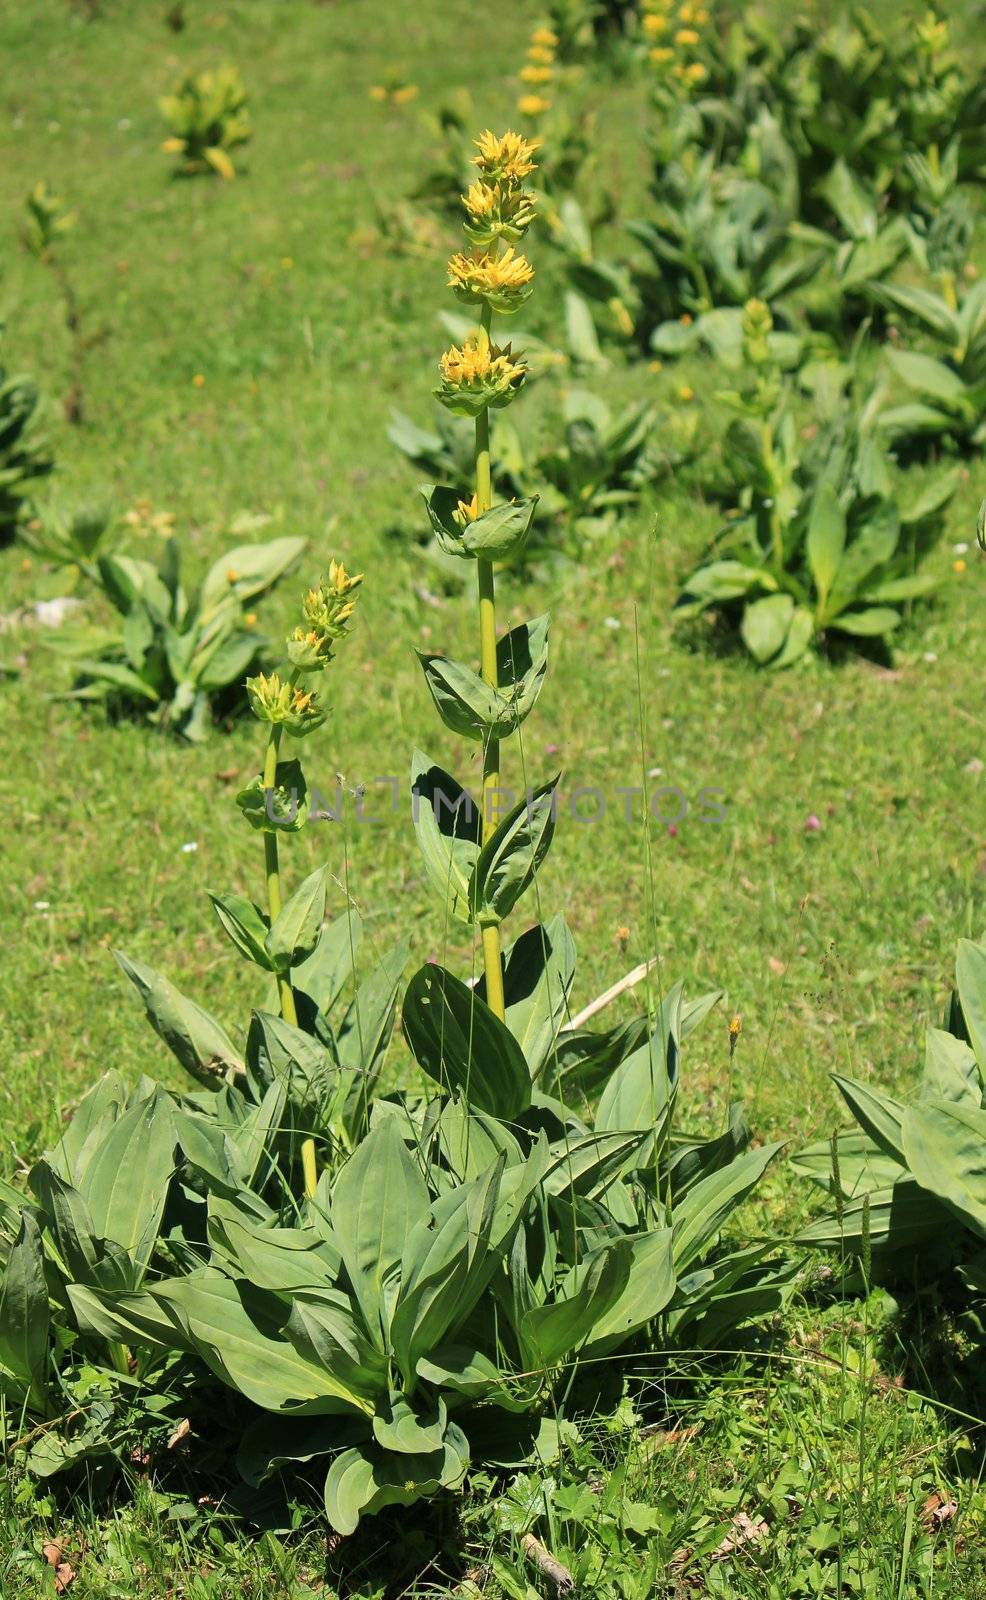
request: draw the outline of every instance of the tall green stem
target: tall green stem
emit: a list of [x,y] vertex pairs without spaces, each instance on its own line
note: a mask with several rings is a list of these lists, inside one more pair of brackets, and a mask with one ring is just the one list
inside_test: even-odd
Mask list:
[[[275,830],[264,833],[266,887],[268,913],[272,924],[281,910],[282,900],[279,865],[278,839]],[[265,754],[263,781],[266,805],[270,816],[272,809],[270,797],[276,786],[276,773],[282,728],[279,724],[272,724]],[[310,1198],[314,1196],[318,1178],[314,1139],[308,1137],[301,1142],[301,1156],[305,1195]],[[298,1026],[298,1019],[290,971],[278,976],[278,991],[281,1016],[291,1025]]]
[[[481,558],[477,562],[480,638],[481,670],[484,681],[495,690],[498,682],[494,570],[492,562]],[[478,516],[490,509],[492,502],[492,480],[489,411],[486,407],[476,415],[475,456],[476,509]],[[482,928],[482,938],[487,1004],[501,1020],[505,1015],[505,1008],[499,928],[493,925]],[[499,741],[491,738],[484,749],[482,795],[482,835],[485,842],[495,830],[499,783]],[[492,309],[485,304],[482,315],[482,327],[489,334],[492,320]]]

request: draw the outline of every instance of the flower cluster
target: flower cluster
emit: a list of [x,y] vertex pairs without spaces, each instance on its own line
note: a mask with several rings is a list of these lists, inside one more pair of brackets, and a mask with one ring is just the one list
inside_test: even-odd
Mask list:
[[459,252],[450,259],[448,284],[460,299],[471,305],[487,303],[493,310],[508,314],[517,310],[531,292],[533,269],[524,255],[516,255],[511,245],[499,257],[487,252],[471,257]]
[[555,78],[558,37],[552,28],[542,25],[534,29],[526,55],[526,60],[518,75],[521,92],[518,101],[518,111],[525,117],[536,119],[551,109],[552,101],[548,92]]
[[302,737],[313,731],[325,720],[325,712],[318,703],[313,692],[304,690],[289,680],[285,682],[276,672],[269,675],[261,674],[246,681],[251,708],[259,720],[281,726],[288,732],[298,737]]
[[703,43],[702,29],[709,21],[709,10],[692,0],[683,0],[676,8],[673,0],[644,0],[641,29],[648,46],[648,57],[652,63],[685,88],[697,87],[708,78],[708,67],[700,57]]
[[442,356],[440,363],[442,384],[435,392],[438,399],[451,410],[465,414],[474,415],[487,406],[499,407],[508,403],[523,383],[527,373],[526,365],[521,360],[513,358],[510,344],[499,346],[492,342],[485,329],[479,328],[465,339],[461,347],[453,346]]
[[330,563],[328,579],[323,579],[317,588],[310,589],[303,600],[303,622],[288,641],[288,656],[297,671],[308,672],[323,670],[333,659],[335,643],[344,637],[356,604],[354,592],[363,581],[362,574],[348,575],[343,563],[334,560]]

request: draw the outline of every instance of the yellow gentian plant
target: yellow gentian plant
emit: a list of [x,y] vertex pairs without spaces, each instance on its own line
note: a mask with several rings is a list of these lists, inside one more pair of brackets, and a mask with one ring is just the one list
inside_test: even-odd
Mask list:
[[486,1003],[501,1020],[506,1014],[499,924],[532,879],[554,829],[551,783],[512,805],[500,787],[500,746],[533,707],[546,670],[548,619],[544,616],[497,639],[494,564],[514,559],[525,545],[537,500],[494,502],[490,451],[490,410],[512,404],[528,374],[524,357],[492,337],[494,314],[510,315],[522,306],[532,291],[534,270],[520,246],[535,216],[535,197],[524,184],[535,169],[536,143],[510,131],[498,136],[487,130],[476,142],[478,177],[462,197],[468,246],[449,261],[448,283],[458,298],[479,314],[476,329],[442,356],[436,397],[452,411],[475,418],[474,492],[468,501],[450,488],[437,487],[428,494],[428,512],[441,549],[476,564],[479,613],[480,672],[438,655],[421,655],[425,676],[438,712],[449,729],[481,743],[483,757],[480,818],[467,820],[468,798],[453,780],[418,754],[414,765],[415,823],[425,859],[453,914],[481,928]]
[[[337,643],[346,637],[363,575],[347,573],[343,562],[331,561],[327,577],[306,593],[302,605],[302,619],[286,642],[290,670],[285,678],[276,672],[246,680],[251,710],[268,729],[262,772],[236,798],[246,820],[263,833],[267,911],[263,927],[245,913],[245,902],[216,904],[226,930],[248,942],[254,959],[257,940],[264,946],[276,976],[280,1014],[286,1022],[297,1028],[298,1017],[290,967],[311,952],[321,929],[325,907],[325,871],[320,867],[302,884],[287,906],[283,900],[279,858],[279,834],[299,830],[307,819],[307,785],[299,761],[279,759],[283,734],[302,739],[324,723],[326,710],[309,682],[331,665]],[[314,1141],[306,1138],[301,1149],[306,1195],[314,1195],[317,1179]]]

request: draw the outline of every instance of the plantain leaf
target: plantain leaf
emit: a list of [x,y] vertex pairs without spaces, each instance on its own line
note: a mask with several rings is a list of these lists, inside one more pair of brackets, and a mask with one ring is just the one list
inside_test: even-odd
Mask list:
[[480,851],[480,814],[470,795],[447,773],[416,751],[412,759],[412,814],[416,836],[430,876],[450,914],[469,923],[473,917],[470,889],[473,873]]
[[142,963],[134,961],[114,950],[115,959],[140,994],[152,1026],[185,1069],[199,1081],[211,1087],[219,1074],[231,1068],[242,1068],[240,1056],[222,1027],[214,1018],[185,996],[165,977]]
[[425,1219],[430,1211],[428,1191],[417,1162],[411,1157],[394,1118],[387,1118],[365,1137],[339,1173],[332,1190],[332,1227],[349,1279],[373,1341],[386,1351],[392,1307],[398,1288],[398,1274],[410,1230]]
[[958,943],[956,962],[956,980],[959,999],[968,1036],[982,1075],[984,1092],[986,1092],[986,946],[962,938]]
[[50,1315],[40,1231],[31,1210],[23,1209],[19,1229],[0,1279],[0,1365],[21,1382],[30,1407],[46,1411],[46,1380]]
[[597,1252],[570,1273],[560,1286],[557,1298],[547,1305],[533,1307],[524,1314],[519,1331],[527,1365],[548,1367],[585,1345],[593,1338],[597,1326],[606,1329],[608,1318],[626,1290],[630,1275],[632,1252],[629,1241],[622,1240]]
[[412,977],[404,997],[402,1027],[417,1062],[428,1075],[448,1092],[460,1092],[470,1107],[508,1122],[520,1116],[531,1103],[531,1080],[524,1054],[510,1031],[477,994],[444,969],[428,963]]
[[221,925],[241,954],[264,970],[275,971],[274,963],[266,947],[269,923],[265,915],[257,905],[243,897],[229,894],[225,895],[209,895]]
[[296,964],[305,961],[314,951],[318,942],[324,917],[326,894],[326,868],[320,867],[308,876],[286,902],[272,924],[266,940],[266,948],[275,971],[283,974]]
[[499,923],[511,911],[521,895],[532,882],[550,846],[554,831],[556,808],[555,794],[557,778],[533,790],[506,815],[482,846],[476,861],[470,885],[470,901],[473,917],[482,926]]
[[943,1203],[981,1238],[986,1238],[986,1110],[961,1104],[926,1101],[907,1108],[901,1122],[904,1155],[909,1169],[918,1183]]

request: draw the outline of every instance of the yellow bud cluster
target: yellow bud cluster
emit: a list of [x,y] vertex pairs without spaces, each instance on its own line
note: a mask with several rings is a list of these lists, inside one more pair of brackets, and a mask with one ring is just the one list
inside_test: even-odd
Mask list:
[[302,602],[303,623],[297,627],[288,642],[289,659],[298,671],[318,671],[326,667],[333,658],[335,643],[346,635],[356,604],[355,591],[363,581],[362,574],[348,574],[343,563],[331,560],[328,577],[322,580],[317,588],[309,589]]
[[535,119],[550,110],[552,102],[545,91],[554,79],[558,36],[549,26],[539,26],[532,32],[530,44],[526,53],[527,58],[518,75],[522,91],[518,103],[518,109],[523,116]]

